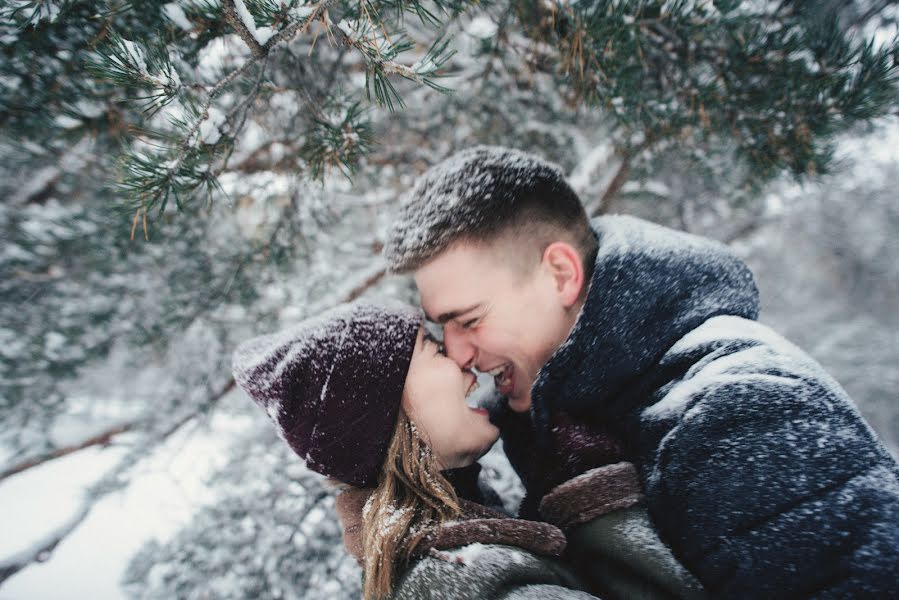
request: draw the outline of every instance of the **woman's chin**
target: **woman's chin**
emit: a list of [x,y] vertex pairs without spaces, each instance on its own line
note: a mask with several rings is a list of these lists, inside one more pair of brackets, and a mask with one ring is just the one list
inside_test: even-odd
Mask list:
[[499,430],[495,426],[491,425],[491,427],[495,430],[495,434],[489,438],[489,440],[484,446],[477,456],[478,457],[474,460],[478,460],[490,451],[499,438]]

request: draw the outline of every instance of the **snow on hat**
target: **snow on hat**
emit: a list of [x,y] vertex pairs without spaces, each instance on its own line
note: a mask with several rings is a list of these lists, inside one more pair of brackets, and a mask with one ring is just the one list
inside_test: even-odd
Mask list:
[[282,332],[255,338],[240,345],[233,355],[232,370],[236,381],[273,419],[281,436],[312,470],[355,486],[375,486],[395,426],[406,376],[423,315],[408,307],[387,307],[355,303],[333,309]]

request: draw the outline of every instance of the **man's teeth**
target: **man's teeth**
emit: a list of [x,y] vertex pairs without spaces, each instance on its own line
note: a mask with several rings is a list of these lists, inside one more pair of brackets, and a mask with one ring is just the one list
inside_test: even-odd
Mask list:
[[495,386],[499,388],[505,387],[511,384],[511,369],[510,365],[504,365],[488,372],[494,377]]

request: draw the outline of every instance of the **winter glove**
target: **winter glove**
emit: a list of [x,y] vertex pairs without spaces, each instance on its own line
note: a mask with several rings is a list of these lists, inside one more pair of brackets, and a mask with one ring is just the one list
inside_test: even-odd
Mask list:
[[596,467],[616,463],[624,460],[623,446],[608,428],[598,425],[575,421],[563,414],[554,415],[551,419],[549,432],[539,440],[530,414],[514,412],[506,408],[494,415],[494,421],[500,429],[506,455],[521,479],[527,492],[519,509],[519,516],[528,519],[539,519],[538,509],[541,499],[554,487]]
[[440,472],[453,487],[459,498],[487,506],[501,506],[501,501],[491,487],[480,482],[479,477],[482,467],[477,461],[464,467],[444,470]]

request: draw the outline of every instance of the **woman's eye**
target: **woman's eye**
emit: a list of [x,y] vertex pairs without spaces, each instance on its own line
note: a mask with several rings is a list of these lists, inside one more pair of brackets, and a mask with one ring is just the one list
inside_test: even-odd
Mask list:
[[461,323],[461,327],[464,329],[469,329],[476,324],[476,323],[478,319],[477,318],[473,318],[468,320]]
[[446,351],[445,346],[442,342],[437,339],[430,333],[426,332],[423,337],[426,342],[433,343],[436,347],[438,353],[446,356]]

